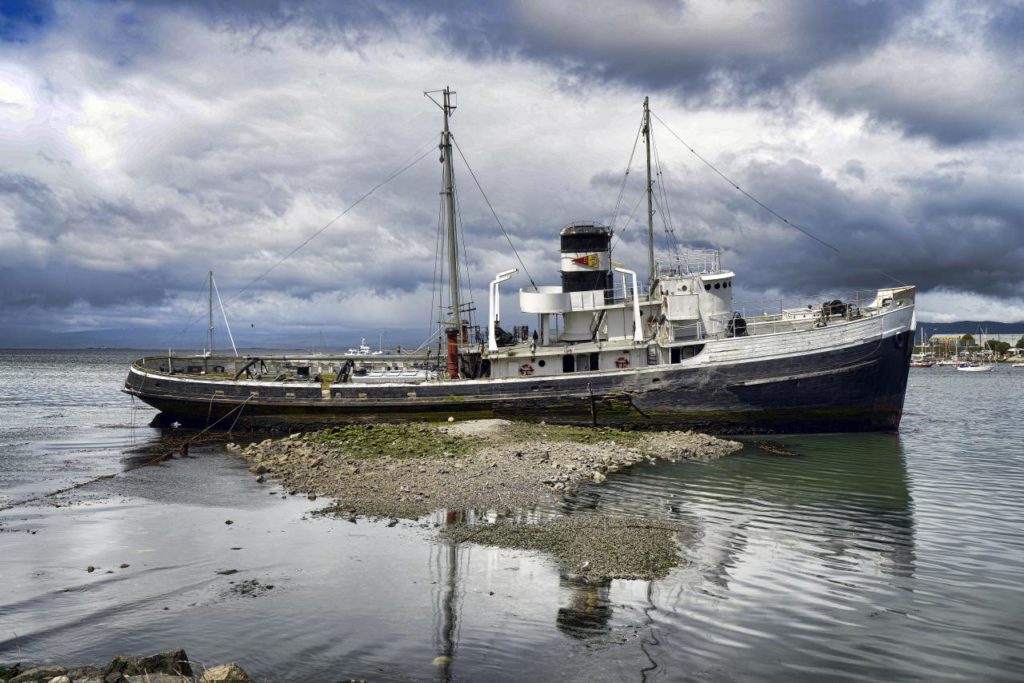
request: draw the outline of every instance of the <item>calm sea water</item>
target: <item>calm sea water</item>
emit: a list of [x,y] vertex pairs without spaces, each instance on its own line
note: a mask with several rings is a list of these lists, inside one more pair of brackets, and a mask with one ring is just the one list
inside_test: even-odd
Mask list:
[[439,542],[431,522],[396,526],[310,517],[317,504],[255,482],[240,459],[214,446],[191,450],[195,458],[139,467],[175,437],[146,427],[154,412],[118,392],[132,352],[0,352],[0,661],[102,662],[118,653],[146,653],[178,645],[205,665],[235,660],[262,680],[568,680],[735,681],[1020,680],[1024,669],[1024,369],[1002,368],[985,375],[937,368],[912,370],[903,427],[899,434],[780,437],[800,457],[771,457],[753,447],[716,462],[645,465],[612,477],[557,508],[562,515],[594,510],[682,523],[679,541],[687,562],[664,580],[584,585],[560,575],[554,562],[540,554]]

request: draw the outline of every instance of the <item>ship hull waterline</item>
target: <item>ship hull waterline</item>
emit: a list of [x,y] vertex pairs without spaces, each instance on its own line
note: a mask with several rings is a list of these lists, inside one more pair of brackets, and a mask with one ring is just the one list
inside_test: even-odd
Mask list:
[[791,358],[704,366],[665,365],[620,372],[599,372],[509,380],[471,380],[413,385],[362,385],[351,395],[317,398],[278,398],[262,396],[222,396],[237,383],[199,378],[169,378],[132,368],[123,390],[161,411],[159,421],[201,426],[266,428],[353,422],[498,418],[543,421],[559,424],[614,426],[628,428],[684,428],[724,434],[763,433],[897,431],[907,384],[912,332],[904,331],[890,337],[844,348],[801,354]]

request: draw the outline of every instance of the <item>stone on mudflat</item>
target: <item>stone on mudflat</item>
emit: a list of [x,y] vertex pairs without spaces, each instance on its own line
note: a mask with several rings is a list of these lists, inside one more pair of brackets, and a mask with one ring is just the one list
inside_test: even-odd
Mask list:
[[201,678],[199,679],[199,683],[252,683],[252,679],[248,675],[241,667],[234,663],[230,663],[213,667],[205,671]]
[[59,665],[45,665],[43,666],[33,667],[10,679],[8,683],[47,683],[53,678],[66,674],[68,670],[64,667]]
[[105,675],[119,673],[127,677],[144,674],[163,673],[188,677],[192,677],[193,673],[186,653],[181,647],[173,650],[168,650],[145,657],[118,656],[111,660],[105,670]]
[[124,680],[128,683],[193,683],[193,678],[174,674],[160,673],[149,673],[137,675],[127,676]]
[[105,683],[103,672],[98,668],[91,666],[83,666],[70,669],[66,675],[75,683]]

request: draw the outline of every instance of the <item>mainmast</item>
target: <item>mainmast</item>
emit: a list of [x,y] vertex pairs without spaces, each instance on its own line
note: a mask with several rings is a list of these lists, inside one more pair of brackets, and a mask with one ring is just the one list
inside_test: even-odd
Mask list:
[[649,272],[648,286],[653,289],[656,274],[655,269],[653,217],[653,183],[651,171],[651,146],[650,123],[649,98],[645,97],[644,102],[643,129],[646,151],[646,181],[648,232],[648,250]]

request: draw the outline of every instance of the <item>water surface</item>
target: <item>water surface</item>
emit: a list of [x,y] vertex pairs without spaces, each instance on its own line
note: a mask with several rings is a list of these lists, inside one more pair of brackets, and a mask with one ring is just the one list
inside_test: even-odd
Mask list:
[[[738,681],[1019,680],[1024,663],[1024,536],[1018,523],[1024,513],[1023,369],[1002,368],[981,376],[937,368],[913,370],[901,433],[779,437],[798,457],[770,456],[752,446],[717,462],[640,465],[551,508],[561,515],[595,511],[676,522],[685,563],[664,580],[580,584],[542,554],[440,542],[434,525],[444,517],[390,527],[385,523],[318,518],[308,514],[320,504],[255,482],[243,461],[215,446],[193,449],[194,458],[141,467],[151,452],[173,447],[173,436],[145,427],[153,412],[118,392],[131,352],[0,352],[0,543],[0,661],[102,662],[116,654],[149,652],[180,645],[200,663],[238,662],[261,680],[646,680]],[[80,483],[72,493],[46,495]]]

